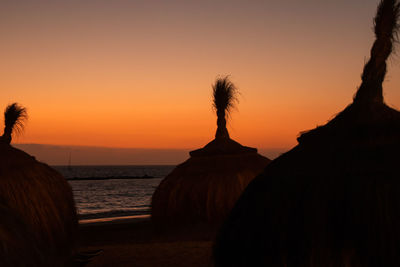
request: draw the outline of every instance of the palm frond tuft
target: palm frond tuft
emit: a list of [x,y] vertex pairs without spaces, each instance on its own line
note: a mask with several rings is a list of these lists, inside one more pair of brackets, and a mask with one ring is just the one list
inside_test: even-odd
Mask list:
[[238,90],[232,82],[230,81],[228,75],[222,78],[218,78],[213,86],[213,107],[217,113],[225,113],[228,115],[238,102]]
[[26,108],[23,107],[16,103],[15,103],[8,105],[4,112],[5,130],[5,134],[17,134],[17,135],[21,134],[24,128],[24,123],[28,117],[27,115]]

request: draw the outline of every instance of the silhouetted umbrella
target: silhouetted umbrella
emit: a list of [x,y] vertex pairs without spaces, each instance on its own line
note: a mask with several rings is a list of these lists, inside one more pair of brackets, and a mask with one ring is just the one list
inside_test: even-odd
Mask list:
[[203,148],[190,152],[191,157],[186,161],[175,168],[160,184],[153,195],[152,202],[152,220],[159,225],[178,224],[190,224],[204,222],[216,225],[224,219],[248,183],[263,170],[270,160],[258,154],[257,149],[243,146],[230,139],[226,126],[226,116],[233,107],[236,100],[236,89],[226,76],[225,78],[217,80],[213,87],[214,105],[218,118],[217,123],[218,127],[215,139]]
[[375,21],[375,33],[377,38],[373,46],[369,62],[365,65],[361,84],[352,104],[325,125],[304,133],[298,139],[298,145],[269,164],[263,173],[251,182],[239,199],[218,235],[214,250],[216,266],[346,266],[357,267],[384,266],[389,267],[400,266],[400,181],[399,162],[400,140],[400,112],[389,107],[383,102],[382,85],[386,72],[386,61],[392,50],[392,46],[397,36],[397,21],[399,13],[399,4],[392,0],[385,0],[380,3]]
[[[70,258],[73,253],[73,245],[77,227],[77,217],[71,187],[61,175],[47,165],[39,162],[33,157],[22,151],[12,147],[10,144],[13,131],[22,129],[22,122],[26,115],[25,109],[13,103],[5,110],[5,128],[4,133],[0,140],[0,201],[15,217],[15,221],[21,221],[14,226],[18,232],[29,232],[27,239],[33,238],[32,248],[39,249],[43,257],[45,266],[63,266]],[[12,262],[18,261],[23,266],[29,266],[29,258],[19,254],[19,259],[6,259]],[[5,258],[0,258],[0,265],[6,265]],[[19,229],[23,224],[25,229]],[[26,244],[20,246],[28,246]]]

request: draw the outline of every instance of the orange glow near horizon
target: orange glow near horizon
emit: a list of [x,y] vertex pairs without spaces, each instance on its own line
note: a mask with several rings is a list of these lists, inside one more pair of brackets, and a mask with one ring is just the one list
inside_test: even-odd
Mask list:
[[[151,148],[198,148],[212,140],[216,129],[216,117],[211,107],[211,85],[218,75],[229,75],[241,93],[237,111],[232,112],[228,127],[231,137],[244,145],[261,148],[288,148],[295,145],[298,133],[324,123],[350,103],[358,85],[364,62],[369,56],[369,50],[373,42],[372,19],[378,1],[347,1],[336,5],[310,1],[302,4],[290,0],[292,10],[275,0],[268,4],[254,3],[250,6],[235,1],[229,6],[205,2],[201,5],[189,2],[185,4],[172,1],[169,5],[161,3],[153,6],[140,1],[136,4],[118,0],[112,4],[101,0],[95,7],[85,3],[54,4],[22,5],[6,4],[0,13],[0,33],[4,40],[0,46],[1,63],[0,68],[0,109],[15,101],[28,108],[29,117],[24,134],[16,139],[16,143],[36,143],[66,145]],[[395,56],[389,61],[387,79],[384,85],[385,99],[389,105],[400,108],[400,75],[399,58]],[[224,7],[228,10],[219,14],[218,7]]]

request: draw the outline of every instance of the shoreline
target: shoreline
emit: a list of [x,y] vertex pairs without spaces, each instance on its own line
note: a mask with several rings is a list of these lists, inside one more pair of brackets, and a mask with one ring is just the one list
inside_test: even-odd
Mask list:
[[141,176],[116,176],[98,177],[76,177],[66,178],[67,181],[90,181],[109,180],[128,180],[147,179],[161,179],[164,177],[160,177],[145,175]]
[[79,231],[77,243],[77,250],[83,252],[88,251],[101,250],[102,252],[91,260],[86,267],[112,266],[117,267],[121,266],[166,267],[208,267],[213,266],[212,259],[212,246],[215,235],[215,230],[209,228],[204,225],[197,225],[189,227],[179,227],[164,231],[160,231],[153,225],[149,215],[139,215],[135,216],[129,216],[88,220],[79,222]]

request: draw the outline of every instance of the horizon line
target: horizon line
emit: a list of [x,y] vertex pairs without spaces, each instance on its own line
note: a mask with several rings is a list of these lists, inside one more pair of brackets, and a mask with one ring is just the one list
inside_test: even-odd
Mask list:
[[[57,144],[37,143],[11,143],[11,145],[40,145],[47,146],[68,147],[72,147],[91,148],[95,148],[116,149],[133,149],[154,150],[185,150],[198,149],[198,147],[183,148],[179,148],[173,147],[175,148],[145,147],[127,147],[111,146],[91,145],[83,145],[63,144]],[[280,147],[255,147],[259,150],[260,149],[280,149],[278,150],[285,149],[289,149],[290,146],[285,147],[284,146]]]

